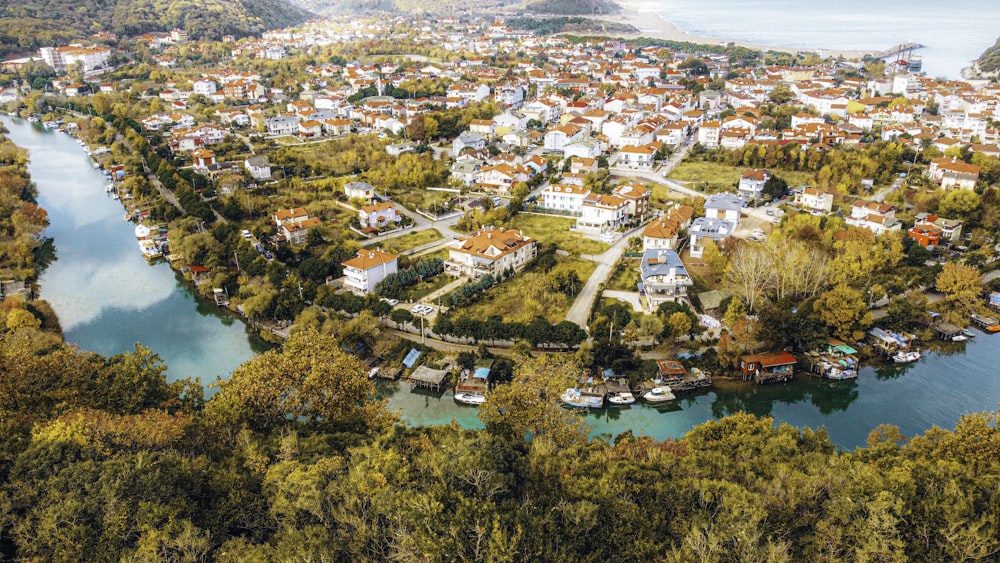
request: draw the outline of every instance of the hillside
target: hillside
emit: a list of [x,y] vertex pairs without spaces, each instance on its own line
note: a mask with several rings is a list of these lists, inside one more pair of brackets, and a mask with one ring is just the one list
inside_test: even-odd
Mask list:
[[243,36],[299,23],[312,16],[310,12],[280,0],[8,0],[0,4],[0,56],[34,51],[41,46],[56,45],[85,39],[95,33],[105,31],[121,36],[131,36],[153,31],[168,31],[175,28],[184,29],[192,39],[218,39],[227,34]]
[[1000,38],[992,47],[985,50],[976,61],[976,67],[979,72],[985,74],[989,74],[996,73],[1000,68]]

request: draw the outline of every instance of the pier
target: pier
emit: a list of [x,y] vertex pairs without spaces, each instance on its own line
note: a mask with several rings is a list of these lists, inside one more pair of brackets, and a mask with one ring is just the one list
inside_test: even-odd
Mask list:
[[899,58],[902,54],[909,54],[914,50],[924,48],[925,46],[919,43],[913,42],[906,42],[908,43],[903,43],[872,55],[873,58],[884,59],[892,58],[895,59]]

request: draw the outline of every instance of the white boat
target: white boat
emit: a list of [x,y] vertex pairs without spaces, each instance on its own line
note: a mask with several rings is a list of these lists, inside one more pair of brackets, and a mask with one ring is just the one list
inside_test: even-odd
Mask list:
[[660,403],[675,400],[675,396],[672,392],[670,388],[666,386],[656,387],[647,392],[643,396],[644,400],[650,403]]
[[583,395],[580,390],[576,388],[568,388],[560,397],[561,401],[568,406],[582,408],[599,408],[603,407],[603,397],[592,395]]
[[968,336],[962,333],[959,333],[951,337],[951,340],[955,342],[959,342],[968,340]]
[[112,198],[115,200],[119,200],[119,196],[117,192],[113,192],[112,194]]
[[913,362],[919,360],[920,354],[918,350],[911,350],[909,351],[902,351],[898,352],[892,356],[893,361],[897,363],[904,363]]
[[115,190],[115,185],[112,183],[110,183],[106,185],[106,192],[109,193]]
[[968,338],[975,338],[976,334],[971,330],[967,328],[962,330],[962,334]]
[[632,393],[626,392],[622,392],[620,393],[613,393],[608,396],[609,403],[616,405],[627,405],[635,403],[635,398]]
[[461,392],[454,395],[455,401],[465,404],[478,406],[484,404],[486,400],[485,396],[477,393]]
[[149,259],[154,259],[162,256],[162,252],[158,246],[152,240],[140,240],[138,243],[141,251],[144,256]]

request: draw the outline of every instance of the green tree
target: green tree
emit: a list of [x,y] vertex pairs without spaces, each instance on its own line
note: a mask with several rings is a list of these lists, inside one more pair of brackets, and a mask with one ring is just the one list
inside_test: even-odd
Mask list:
[[818,311],[818,317],[831,331],[836,337],[853,342],[861,337],[859,333],[872,325],[872,314],[868,309],[864,294],[860,291],[845,285],[838,285],[818,296],[813,309]]

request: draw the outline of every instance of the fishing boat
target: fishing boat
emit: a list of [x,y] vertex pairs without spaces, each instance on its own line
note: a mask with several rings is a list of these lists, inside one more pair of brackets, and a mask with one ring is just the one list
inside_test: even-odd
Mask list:
[[454,395],[454,400],[460,403],[464,404],[477,406],[485,403],[486,399],[483,395],[477,393],[461,392]]
[[956,334],[951,337],[951,340],[955,342],[967,341],[969,338],[966,334],[960,332],[960,333]]
[[603,407],[603,397],[599,396],[586,394],[582,393],[580,389],[574,388],[568,388],[559,398],[565,405],[580,408],[599,408]]
[[967,328],[966,328],[962,331],[961,335],[962,334],[968,338],[975,338],[976,334],[972,331]]
[[980,327],[984,332],[993,333],[1000,332],[1000,322],[996,318],[983,316],[976,314],[972,314],[970,317],[973,323]]
[[669,387],[665,386],[656,387],[645,393],[642,397],[646,402],[654,404],[666,402],[674,400],[676,398]]
[[628,392],[622,392],[618,393],[613,393],[608,396],[608,402],[614,405],[629,405],[635,403],[635,398],[633,394]]
[[915,350],[902,351],[902,350],[898,352],[892,356],[893,361],[897,363],[905,363],[914,362],[920,359],[920,354],[919,350]]

